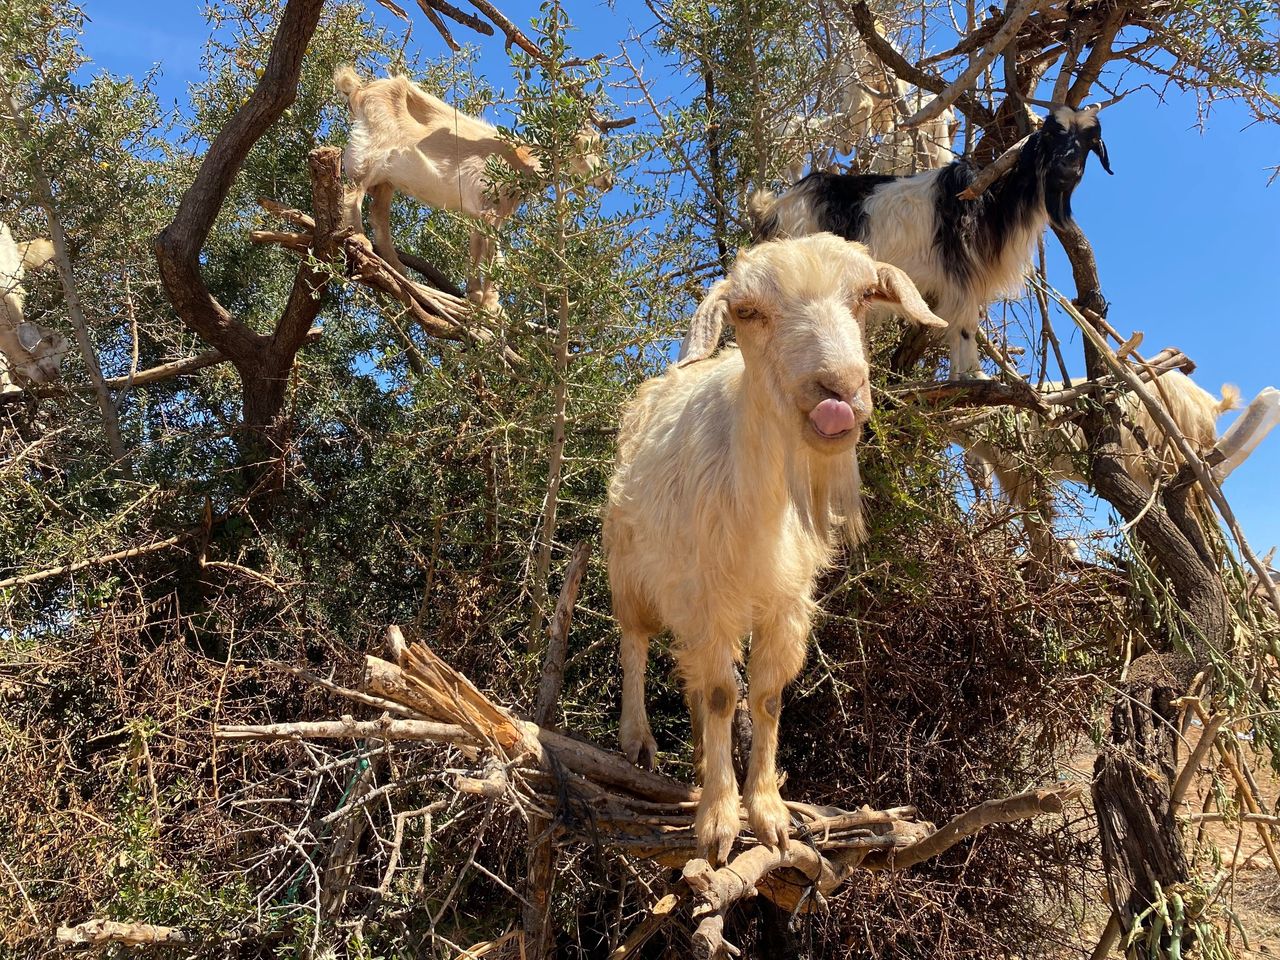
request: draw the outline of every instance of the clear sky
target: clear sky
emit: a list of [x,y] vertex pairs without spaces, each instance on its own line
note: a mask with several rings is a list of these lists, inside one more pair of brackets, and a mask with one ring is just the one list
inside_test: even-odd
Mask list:
[[[1269,167],[1280,164],[1280,127],[1249,126],[1249,116],[1231,105],[1215,107],[1204,129],[1198,129],[1195,99],[1171,90],[1164,104],[1142,91],[1103,113],[1104,130],[1115,177],[1107,177],[1093,159],[1072,206],[1094,245],[1113,326],[1124,333],[1142,329],[1148,355],[1167,345],[1177,345],[1197,362],[1196,381],[1214,392],[1226,381],[1239,385],[1246,402],[1266,385],[1280,385],[1280,313],[1274,292],[1280,279],[1280,181],[1268,188]],[[110,72],[140,76],[156,64],[162,69],[158,90],[165,105],[186,104],[186,85],[199,77],[201,49],[207,34],[199,0],[87,0],[86,53]],[[1278,429],[1226,483],[1226,492],[1255,551],[1261,554],[1280,541],[1280,433]],[[566,5],[580,31],[571,40],[579,53],[616,53],[618,41],[651,25],[643,5],[620,2],[613,10],[600,0],[567,0]],[[460,27],[456,36],[481,44],[482,64],[496,87],[513,87],[500,38],[479,38]],[[438,36],[415,9],[413,40],[429,58],[446,52]],[[1064,292],[1072,293],[1070,273],[1055,242],[1050,237],[1050,276]],[[508,0],[498,5],[518,23],[526,23],[538,6],[529,0]],[[368,0],[383,22],[400,30],[398,22]],[[1080,357],[1078,341],[1068,347],[1068,356]]]

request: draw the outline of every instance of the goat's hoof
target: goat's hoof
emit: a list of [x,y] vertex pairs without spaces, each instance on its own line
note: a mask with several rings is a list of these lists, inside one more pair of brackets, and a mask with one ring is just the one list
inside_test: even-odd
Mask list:
[[720,801],[704,801],[700,804],[695,822],[695,831],[698,841],[698,854],[716,867],[727,863],[734,843],[737,838],[741,826],[738,814],[738,797],[734,795]]
[[650,771],[655,770],[657,753],[657,743],[647,725],[641,730],[635,731],[624,728],[620,733],[620,743],[624,753],[634,765]]
[[782,851],[787,849],[789,837],[790,814],[779,795],[775,792],[768,795],[757,795],[749,797],[746,802],[749,823],[753,833],[759,842],[766,846]]

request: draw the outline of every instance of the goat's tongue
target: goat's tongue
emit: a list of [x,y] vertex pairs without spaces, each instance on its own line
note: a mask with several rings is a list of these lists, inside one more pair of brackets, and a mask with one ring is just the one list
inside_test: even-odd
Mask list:
[[809,418],[819,433],[828,436],[837,436],[855,428],[857,421],[852,407],[846,402],[836,399],[825,399],[809,413]]

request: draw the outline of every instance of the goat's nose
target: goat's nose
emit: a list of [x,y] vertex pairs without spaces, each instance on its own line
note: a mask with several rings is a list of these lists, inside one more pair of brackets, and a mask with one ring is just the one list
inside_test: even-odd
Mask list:
[[851,377],[826,377],[819,380],[819,387],[832,398],[848,403],[856,410],[861,410],[866,407],[861,398],[865,391],[866,377],[849,376]]

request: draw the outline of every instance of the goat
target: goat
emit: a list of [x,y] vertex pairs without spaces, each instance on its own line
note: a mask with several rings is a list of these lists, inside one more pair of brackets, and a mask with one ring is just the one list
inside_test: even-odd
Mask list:
[[[544,167],[531,145],[504,139],[494,125],[462,113],[402,76],[364,82],[348,64],[334,70],[335,89],[346,98],[353,121],[344,159],[344,173],[356,184],[345,196],[347,224],[362,233],[361,205],[367,192],[372,198],[370,212],[375,250],[398,272],[407,273],[396,253],[390,230],[391,201],[397,190],[433,208],[454,211],[484,223],[491,230],[511,215],[528,194],[527,186],[493,182],[487,164],[496,157],[525,178],[541,178]],[[479,273],[494,260],[498,250],[488,233],[478,227],[471,231],[468,297],[490,309],[497,310],[497,289]],[[602,168],[600,135],[585,127],[575,135],[573,151],[566,164],[570,173],[600,189],[609,189],[613,176]]]
[[906,177],[812,173],[777,197],[763,191],[752,196],[750,206],[758,240],[827,231],[867,244],[874,256],[903,268],[947,325],[952,378],[981,374],[976,337],[981,309],[997,297],[1017,294],[1029,263],[1032,243],[1049,221],[1062,228],[1072,224],[1071,195],[1082,177],[1088,152],[1095,152],[1107,173],[1112,173],[1097,114],[1097,106],[1077,110],[1061,106],[1050,113],[1039,130],[1027,139],[1013,167],[996,179],[982,195],[972,200],[957,197],[974,181],[975,173],[967,160],[957,159],[942,168]]
[[[847,42],[837,30],[837,51],[835,55],[835,75],[843,122],[835,130],[843,135],[833,144],[839,153],[849,154],[856,149],[869,148],[871,157],[861,168],[877,174],[906,175],[943,166],[954,157],[951,148],[958,125],[955,111],[949,106],[938,116],[913,129],[899,127],[900,113],[914,103],[911,113],[932,102],[933,96],[912,88],[890,71],[859,36]],[[878,22],[877,31],[884,34]]]
[[[836,47],[834,52],[836,85],[844,119],[845,140],[839,144],[842,153],[851,153],[859,144],[864,144],[873,138],[888,135],[896,125],[896,104],[904,101],[909,88],[903,81],[896,77],[859,37],[847,42],[840,31],[835,31]],[[878,22],[876,31],[883,33]]]
[[35,239],[21,243],[15,241],[7,225],[0,223],[0,292],[3,296],[3,307],[0,311],[0,373],[0,387],[10,382],[12,375],[31,384],[49,383],[59,378],[62,358],[68,353],[69,344],[65,336],[56,330],[24,319],[25,293],[22,283],[25,273],[43,268],[54,256],[53,246],[47,239]]
[[837,529],[856,542],[862,529],[855,445],[872,409],[863,325],[871,305],[884,302],[918,324],[941,327],[903,270],[872,260],[863,245],[822,234],[747,248],[717,289],[721,303],[709,315],[734,319],[739,345],[709,359],[720,330],[704,327],[705,338],[692,340],[686,360],[644,384],[621,418],[617,466],[610,485],[603,532],[615,615],[620,626],[623,691],[620,743],[628,758],[651,767],[657,753],[643,701],[649,639],[665,626],[675,635],[674,652],[701,747],[703,790],[694,826],[701,852],[723,863],[739,830],[738,789],[731,761],[730,725],[736,699],[734,662],[740,659],[743,634],[753,634],[747,677],[754,738],[744,794],[749,823],[760,842],[782,848],[788,841],[788,813],[779,795],[775,764],[781,691],[801,668],[815,604],[811,596],[815,576],[832,558]]
[[[1018,412],[1005,422],[1006,430],[981,427],[960,440],[966,447],[966,455],[993,471],[1006,497],[1023,513],[1033,554],[1041,558],[1051,556],[1054,545],[1052,530],[1053,512],[1052,497],[1038,489],[1041,478],[1025,466],[1025,459],[1015,452],[1016,448],[1048,447],[1050,482],[1090,482],[1080,462],[1087,446],[1083,434],[1073,422],[1049,430],[1034,413]],[[1237,408],[1241,392],[1233,385],[1224,385],[1217,398],[1179,371],[1169,371],[1150,386],[1152,394],[1194,448],[1201,456],[1211,450],[1217,441],[1216,421],[1224,412]],[[1175,474],[1179,464],[1174,447],[1152,417],[1146,405],[1133,393],[1125,392],[1119,400],[1122,423],[1118,455],[1123,468],[1148,495],[1160,479]],[[1052,381],[1043,387],[1048,393],[1060,390],[1063,385]]]
[[[958,127],[958,121],[954,110],[949,105],[937,116],[913,128],[894,125],[873,149],[867,169],[872,173],[905,176],[945,166],[955,158],[952,146]],[[903,101],[913,112],[925,107],[935,99],[933,95],[922,95],[920,91],[916,91]]]
[[799,114],[787,116],[775,123],[772,132],[775,157],[779,160],[788,181],[795,181],[803,176],[807,159],[811,170],[825,169],[833,163],[837,153],[849,151],[842,149],[844,141],[839,137],[834,135],[844,123],[844,114],[837,114],[806,116]]

